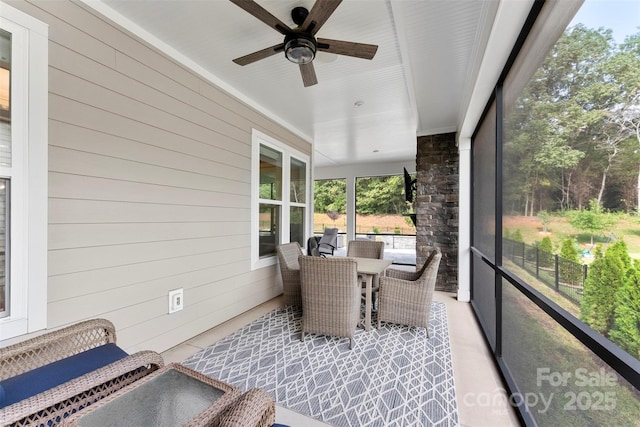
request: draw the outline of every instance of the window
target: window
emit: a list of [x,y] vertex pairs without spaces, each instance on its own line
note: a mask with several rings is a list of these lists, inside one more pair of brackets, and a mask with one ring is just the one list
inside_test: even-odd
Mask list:
[[47,26],[4,3],[0,11],[0,117],[0,339],[2,340],[38,330],[46,326],[47,243],[47,80],[48,30]]
[[346,197],[346,179],[332,179],[328,180],[314,180],[314,234],[321,236],[326,228],[337,228],[342,232],[346,232],[346,208],[347,204]]
[[258,131],[254,130],[252,135],[253,153],[253,161],[252,198],[255,214],[252,221],[252,269],[275,264],[276,245],[296,241],[300,243],[301,247],[305,247],[309,211],[308,207],[309,191],[309,157]]
[[307,196],[307,163],[301,160],[291,157],[290,162],[290,241],[298,241],[304,249],[305,245],[305,229],[306,223],[305,219],[307,210],[306,206]]
[[[640,343],[637,288],[640,280],[637,251],[627,251],[623,240],[636,247],[637,225],[626,225],[624,209],[629,211],[635,196],[624,191],[638,180],[637,136],[624,123],[638,121],[640,33],[615,40],[605,26],[624,21],[606,20],[608,16],[630,17],[640,10],[630,3],[587,1],[583,4],[567,2],[536,3],[513,56],[497,86],[473,137],[473,190],[472,303],[510,390],[510,403],[516,405],[526,425],[633,425],[640,417],[638,393]],[[596,233],[609,238],[604,256],[598,248],[592,263],[577,259],[585,246],[592,248],[594,235],[609,214],[599,209],[601,202],[606,210],[619,212],[610,219],[620,222],[616,236],[622,243],[605,233]],[[592,222],[572,220],[584,216]],[[629,28],[636,27],[631,17]]]
[[283,200],[282,193],[282,185],[283,181],[282,170],[283,169],[282,160],[283,154],[260,143],[260,161],[259,168],[260,172],[259,197],[260,201],[259,210],[259,258],[273,256],[275,252],[275,247],[279,242],[281,209]]
[[355,224],[355,239],[367,239],[385,242],[385,258],[390,259],[396,264],[416,265],[416,228],[410,216],[414,207],[408,204],[406,200],[403,175],[392,175],[388,176],[378,176],[356,177],[355,186],[356,207]]

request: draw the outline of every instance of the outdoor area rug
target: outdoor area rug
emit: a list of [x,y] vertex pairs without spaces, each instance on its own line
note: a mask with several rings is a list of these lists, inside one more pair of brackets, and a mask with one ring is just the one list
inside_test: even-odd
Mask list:
[[381,329],[356,330],[354,349],[349,351],[349,340],[308,334],[303,343],[300,339],[301,311],[289,307],[276,309],[233,334],[187,358],[182,364],[209,376],[233,384],[244,391],[256,387],[266,390],[279,405],[335,426],[457,426],[458,420],[445,305],[435,301],[432,306],[430,324],[431,338],[427,338],[425,329],[383,323]]

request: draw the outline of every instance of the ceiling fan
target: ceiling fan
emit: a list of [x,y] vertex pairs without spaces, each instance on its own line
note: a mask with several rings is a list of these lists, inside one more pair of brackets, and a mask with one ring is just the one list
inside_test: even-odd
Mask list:
[[317,0],[310,11],[303,7],[295,7],[291,12],[291,16],[297,27],[293,29],[274,16],[253,0],[229,0],[286,37],[282,43],[261,50],[232,60],[237,64],[244,66],[284,51],[286,59],[299,65],[303,83],[305,87],[317,84],[317,79],[312,62],[315,57],[317,51],[321,51],[372,60],[379,46],[375,45],[319,38],[315,38],[316,34],[343,0]]

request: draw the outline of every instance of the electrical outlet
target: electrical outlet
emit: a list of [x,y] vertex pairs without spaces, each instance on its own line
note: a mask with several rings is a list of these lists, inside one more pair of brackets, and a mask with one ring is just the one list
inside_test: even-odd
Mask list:
[[184,308],[183,289],[182,288],[174,290],[169,292],[169,314],[174,313],[183,309]]

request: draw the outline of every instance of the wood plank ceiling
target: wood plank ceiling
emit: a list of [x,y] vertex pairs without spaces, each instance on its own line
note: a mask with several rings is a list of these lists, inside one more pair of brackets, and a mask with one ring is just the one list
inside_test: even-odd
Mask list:
[[[498,5],[496,0],[344,0],[316,35],[318,37],[379,45],[375,59],[368,60],[319,52],[313,61],[319,84],[305,88],[297,65],[290,63],[281,53],[245,66],[234,64],[233,59],[282,42],[283,36],[229,1],[223,0],[84,0],[87,5],[106,11],[122,25],[137,30],[170,47],[200,67],[237,95],[314,144],[316,167],[388,161],[411,161],[415,158],[416,136],[455,131],[459,128],[480,64]],[[289,26],[295,27],[290,12],[296,6],[312,7],[315,0],[257,0],[260,5]]]

